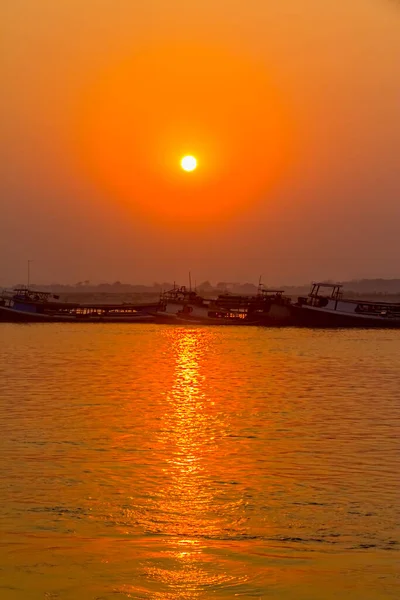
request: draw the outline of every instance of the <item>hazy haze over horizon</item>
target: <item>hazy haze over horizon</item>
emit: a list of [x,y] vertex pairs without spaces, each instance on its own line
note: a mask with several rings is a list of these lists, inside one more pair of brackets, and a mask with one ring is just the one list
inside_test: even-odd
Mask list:
[[[0,226],[0,285],[25,280],[27,260],[32,260],[32,280],[36,283],[91,281],[121,281],[150,284],[155,281],[187,282],[188,270],[197,281],[257,281],[261,273],[265,283],[303,283],[313,279],[347,279],[367,277],[400,277],[398,224],[400,216],[400,6],[386,0],[362,0],[212,1],[190,4],[181,0],[115,1],[47,0],[14,0],[0,7],[3,94],[0,103],[0,193],[3,211]],[[179,171],[178,158],[187,151],[199,156],[199,172],[188,175]]]

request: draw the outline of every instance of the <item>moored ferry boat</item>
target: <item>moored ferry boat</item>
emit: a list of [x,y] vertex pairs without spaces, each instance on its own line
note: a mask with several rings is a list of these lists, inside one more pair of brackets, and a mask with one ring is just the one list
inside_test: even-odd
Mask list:
[[239,306],[247,312],[247,319],[249,322],[254,321],[261,325],[268,326],[278,326],[290,324],[292,316],[290,309],[291,299],[284,295],[284,290],[265,288],[260,282],[257,295],[246,295],[224,294],[219,295],[216,301],[217,305],[232,309],[236,306]]
[[347,327],[370,328],[400,328],[400,304],[396,303],[378,302],[343,298],[342,285],[321,282],[312,284],[311,291],[307,297],[299,297],[297,302],[290,305],[293,317],[293,324],[303,326],[330,328],[335,327],[340,328]]
[[244,325],[249,324],[246,319],[247,317],[247,311],[239,306],[232,309],[225,308],[217,304],[215,300],[203,298],[195,291],[189,290],[184,286],[176,287],[163,293],[160,300],[160,307],[157,311],[153,313],[157,323],[170,324],[191,324],[214,325]]
[[215,299],[205,299],[195,291],[189,290],[184,286],[176,287],[162,294],[160,303],[161,307],[155,314],[156,322],[161,323],[183,323],[219,325],[281,325],[289,322],[291,318],[291,313],[289,309],[290,299],[284,296],[282,290],[273,290],[265,289],[260,286],[257,294],[252,296],[229,294],[221,294]]
[[90,303],[84,304],[59,301],[59,297],[49,292],[43,292],[25,288],[15,288],[17,289],[1,292],[0,297],[0,321],[5,322],[85,322],[97,323],[118,322],[152,322],[155,318],[149,313],[159,307],[158,303],[145,305],[133,304],[108,304]]

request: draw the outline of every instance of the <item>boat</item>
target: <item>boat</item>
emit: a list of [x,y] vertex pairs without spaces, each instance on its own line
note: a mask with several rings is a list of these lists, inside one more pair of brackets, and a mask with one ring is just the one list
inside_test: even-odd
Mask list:
[[217,305],[233,311],[237,306],[246,311],[246,318],[249,323],[253,321],[260,325],[269,326],[280,326],[290,323],[292,315],[290,310],[291,298],[284,295],[284,290],[265,288],[260,282],[256,295],[239,295],[228,293],[219,295],[216,301]]
[[332,328],[400,328],[400,303],[377,302],[355,299],[343,298],[342,285],[337,283],[316,282],[312,284],[310,294],[306,297],[299,297],[297,301],[290,306],[294,325],[313,327]]
[[193,307],[189,305],[185,305],[176,313],[174,322],[179,324],[200,325],[215,325],[219,326],[224,325],[236,326],[251,325],[259,325],[262,323],[254,320],[249,321],[247,313],[240,309],[236,310],[223,309],[211,301],[207,308],[207,314],[205,315],[199,314],[199,311],[195,311]]
[[157,323],[168,323],[214,325],[251,325],[255,326],[268,325],[280,325],[288,322],[291,317],[291,313],[288,308],[291,299],[283,296],[283,290],[273,290],[265,289],[260,286],[257,294],[252,296],[229,294],[230,293],[221,294],[215,299],[207,299],[201,296],[196,292],[183,286],[179,287],[174,286],[174,288],[163,293],[160,299],[160,307],[154,315]]
[[62,302],[58,296],[51,293],[34,290],[26,287],[22,287],[11,290],[5,290],[0,295],[0,322],[51,322],[120,323],[124,322],[135,323],[153,322],[154,318],[151,313],[159,307],[158,303],[143,305],[139,304],[122,303],[118,304],[80,303]]
[[218,306],[215,300],[203,298],[196,291],[186,288],[186,286],[175,287],[161,294],[159,309],[153,313],[156,323],[165,324],[181,324],[222,325],[244,325],[249,323],[246,322],[247,312],[239,307],[231,310]]

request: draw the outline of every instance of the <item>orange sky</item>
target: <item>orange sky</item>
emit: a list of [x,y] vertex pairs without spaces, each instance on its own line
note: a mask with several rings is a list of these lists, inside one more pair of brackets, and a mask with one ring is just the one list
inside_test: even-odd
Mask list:
[[[399,157],[400,153],[400,20],[399,7],[388,0],[287,0],[283,2],[259,0],[148,1],[115,0],[14,0],[0,7],[2,48],[1,151],[0,181],[3,213],[0,225],[0,284],[23,280],[27,258],[34,260],[34,277],[38,282],[92,280],[145,281],[184,279],[189,269],[200,279],[256,281],[262,272],[265,283],[304,282],[316,278],[344,278],[360,276],[400,276],[397,260],[400,248],[397,226],[400,209]],[[179,168],[179,159],[185,153],[194,154],[200,163],[195,173],[186,174]]]

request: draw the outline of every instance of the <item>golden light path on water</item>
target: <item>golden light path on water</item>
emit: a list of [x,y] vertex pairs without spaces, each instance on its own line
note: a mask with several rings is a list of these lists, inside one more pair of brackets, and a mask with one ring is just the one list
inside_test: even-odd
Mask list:
[[197,599],[205,587],[227,582],[230,578],[226,573],[214,574],[207,568],[210,558],[203,551],[205,537],[210,538],[219,534],[224,519],[214,514],[216,497],[221,490],[211,484],[212,476],[208,468],[208,455],[217,453],[216,439],[221,433],[221,423],[213,412],[214,401],[207,395],[205,384],[205,362],[211,349],[213,334],[210,330],[200,330],[170,329],[166,335],[170,340],[172,356],[175,363],[175,377],[171,390],[166,394],[169,410],[165,416],[163,431],[159,438],[160,445],[169,455],[164,473],[168,484],[161,489],[158,495],[157,509],[166,519],[164,530],[171,538],[166,540],[170,550],[165,554],[177,563],[176,568],[170,569],[155,567],[148,570],[149,577],[159,581],[171,589],[166,598]]

